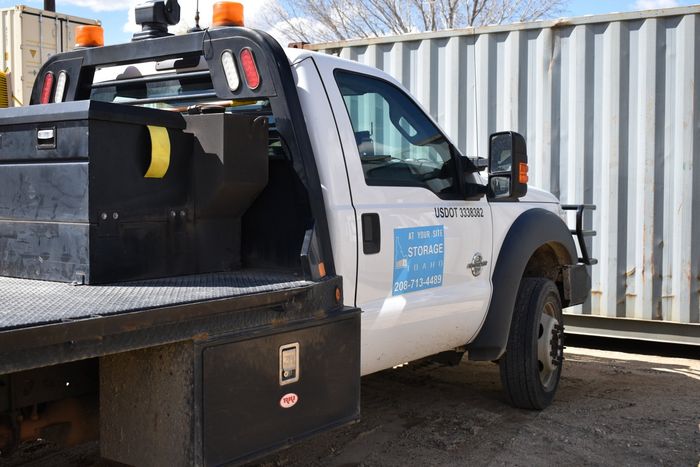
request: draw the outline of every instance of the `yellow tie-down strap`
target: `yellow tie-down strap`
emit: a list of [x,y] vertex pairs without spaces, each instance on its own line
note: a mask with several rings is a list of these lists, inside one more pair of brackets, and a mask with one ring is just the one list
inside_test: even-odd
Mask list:
[[171,149],[170,140],[167,128],[147,125],[149,131],[151,142],[151,159],[149,167],[144,177],[147,178],[163,178],[167,172],[170,164],[170,157]]

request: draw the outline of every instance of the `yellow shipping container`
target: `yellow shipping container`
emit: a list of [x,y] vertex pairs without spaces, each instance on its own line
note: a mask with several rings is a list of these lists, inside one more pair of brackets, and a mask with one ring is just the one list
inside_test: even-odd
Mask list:
[[78,25],[93,24],[101,24],[98,20],[82,18],[20,5],[10,8],[0,9],[0,25],[2,33],[0,37],[0,72],[5,73],[5,79],[0,78],[0,93],[3,93],[2,81],[6,82],[4,94],[0,98],[0,105],[6,101],[11,106],[19,106],[28,104],[35,79],[42,64],[52,55],[61,52],[69,51],[75,48],[75,29]]

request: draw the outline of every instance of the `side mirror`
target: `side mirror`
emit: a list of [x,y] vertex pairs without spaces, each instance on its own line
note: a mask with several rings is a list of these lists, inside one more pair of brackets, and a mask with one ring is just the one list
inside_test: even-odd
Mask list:
[[527,195],[528,172],[526,143],[523,136],[514,132],[501,132],[490,135],[489,156],[489,196],[494,199],[517,199]]

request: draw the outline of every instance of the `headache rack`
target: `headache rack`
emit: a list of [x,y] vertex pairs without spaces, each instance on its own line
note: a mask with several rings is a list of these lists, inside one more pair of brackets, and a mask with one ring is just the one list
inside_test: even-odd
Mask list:
[[[314,256],[324,263],[326,274],[333,275],[335,270],[328,226],[318,170],[289,60],[279,43],[266,33],[242,27],[225,27],[214,29],[111,46],[80,49],[52,56],[40,70],[32,95],[31,104],[38,104],[41,98],[43,77],[49,74],[67,73],[67,86],[63,98],[64,102],[90,100],[95,92],[103,91],[110,86],[128,86],[162,82],[169,79],[176,79],[185,84],[196,82],[201,87],[173,96],[137,96],[122,103],[130,106],[157,103],[179,106],[200,101],[267,101],[274,120],[273,139],[280,141],[308,195],[311,210],[313,237],[319,251]],[[104,81],[95,79],[103,68],[150,63],[156,62],[156,71],[182,67],[180,72],[151,74],[131,77],[126,73],[121,80],[109,77]],[[240,78],[239,86],[230,85],[221,58],[231,52]],[[244,51],[248,60],[254,60],[258,77],[251,84],[242,65]]]

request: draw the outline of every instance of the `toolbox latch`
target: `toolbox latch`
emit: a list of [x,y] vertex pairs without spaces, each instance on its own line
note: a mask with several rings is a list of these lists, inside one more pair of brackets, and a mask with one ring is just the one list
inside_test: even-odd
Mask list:
[[37,149],[56,149],[56,126],[49,128],[41,128],[37,130]]
[[280,355],[280,370],[279,374],[280,380],[280,385],[282,386],[299,381],[300,372],[299,363],[299,343],[288,344],[281,346],[279,351]]

